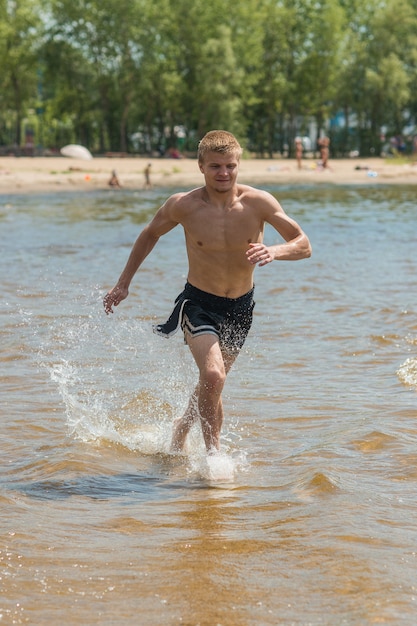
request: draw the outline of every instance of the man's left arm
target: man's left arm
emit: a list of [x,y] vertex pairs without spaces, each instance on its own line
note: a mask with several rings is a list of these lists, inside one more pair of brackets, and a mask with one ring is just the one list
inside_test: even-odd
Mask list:
[[311,257],[312,249],[309,239],[298,223],[287,215],[278,202],[271,194],[264,192],[258,205],[263,221],[269,223],[284,239],[285,243],[268,246],[263,243],[250,243],[246,254],[248,261],[252,264],[257,264],[263,266],[275,260],[286,260],[290,261],[303,259]]

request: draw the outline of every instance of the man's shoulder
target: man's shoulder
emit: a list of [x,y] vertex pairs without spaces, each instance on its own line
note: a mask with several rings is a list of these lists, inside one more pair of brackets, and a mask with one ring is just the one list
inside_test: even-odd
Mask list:
[[238,185],[238,197],[241,204],[252,212],[255,211],[261,219],[267,219],[272,213],[276,213],[278,211],[282,211],[282,208],[278,200],[270,192],[247,185]]
[[246,193],[255,194],[259,192],[260,190],[252,186],[244,184],[238,183],[237,186],[237,190],[239,194]]
[[199,188],[196,188],[188,191],[182,192],[178,192],[172,195],[168,198],[168,202],[172,204],[181,205],[185,206],[191,202],[202,199],[203,186]]
[[189,191],[175,193],[168,198],[165,204],[165,208],[173,218],[181,222],[201,201],[203,188],[197,188]]
[[252,186],[239,184],[237,188],[238,194],[242,199],[246,199],[251,200],[256,199],[258,200],[271,198],[272,197],[270,193],[266,191]]

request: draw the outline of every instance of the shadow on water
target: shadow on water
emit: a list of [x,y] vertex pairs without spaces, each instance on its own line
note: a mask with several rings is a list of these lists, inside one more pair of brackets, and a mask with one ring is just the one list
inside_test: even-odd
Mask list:
[[[126,505],[139,502],[151,502],[173,500],[177,498],[180,492],[224,488],[224,483],[220,481],[212,482],[209,477],[190,469],[190,460],[185,457],[162,454],[157,454],[147,458],[146,467],[138,471],[113,473],[85,474],[69,477],[67,471],[65,477],[45,478],[39,480],[19,481],[4,481],[2,488],[3,492],[18,492],[34,500],[51,501],[62,501],[71,498],[86,498],[99,501],[120,500]],[[227,488],[232,488],[229,480]]]
[[[177,499],[179,492],[186,491],[223,489],[223,483],[214,484],[205,479],[196,477],[185,480],[176,479],[172,480],[166,477],[149,475],[142,473],[123,473],[117,475],[85,476],[73,479],[59,480],[46,480],[28,483],[8,485],[11,491],[18,491],[34,500],[51,501],[60,501],[75,497],[81,497],[93,500],[107,501],[111,499],[123,499],[125,505],[139,502],[164,501]],[[226,488],[230,489],[232,485],[228,484]]]
[[151,500],[156,497],[155,487],[161,485],[160,478],[143,475],[124,474],[116,476],[90,476],[67,480],[48,480],[14,486],[14,489],[18,488],[23,493],[31,498],[41,500],[61,500],[76,496],[86,497],[97,500],[106,500],[112,498],[121,498],[134,495],[135,499]]
[[126,473],[117,475],[85,476],[73,479],[55,480],[47,480],[17,485],[13,485],[13,489],[19,491],[32,499],[57,501],[73,497],[85,497],[95,500],[123,499],[127,498],[131,501],[150,501],[160,499],[159,489],[165,489],[164,499],[177,497],[175,487],[180,488],[179,484],[173,484],[162,477],[143,474],[134,474]]
[[206,486],[203,480],[188,476],[185,460],[181,457],[159,454],[148,458],[146,466],[138,471],[107,473],[84,473],[69,477],[69,467],[64,476],[46,477],[39,480],[15,481],[6,481],[3,486],[8,490],[22,493],[32,499],[50,501],[59,501],[74,497],[83,497],[95,500],[123,499],[128,503],[175,499],[179,490],[186,489],[200,488]]

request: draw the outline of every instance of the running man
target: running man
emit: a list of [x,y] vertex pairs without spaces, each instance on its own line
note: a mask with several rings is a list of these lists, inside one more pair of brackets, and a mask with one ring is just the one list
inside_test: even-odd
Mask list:
[[[242,150],[235,137],[227,131],[213,130],[204,136],[198,146],[198,165],[205,183],[202,187],[170,196],[139,235],[116,285],[104,298],[104,311],[108,314],[128,296],[130,284],[136,272],[162,236],[180,224],[184,230],[188,263],[187,282],[183,292],[177,297],[173,311],[166,323],[153,327],[156,333],[166,337],[170,336],[181,326],[184,336],[199,371],[199,380],[184,414],[174,421],[171,448],[172,452],[182,452],[189,429],[199,418],[206,448],[209,454],[219,450],[223,416],[222,393],[226,378],[244,343],[252,323],[254,283],[253,276],[256,265],[262,267],[276,260],[296,260],[311,257],[311,247],[308,237],[294,220],[288,217],[276,199],[267,192],[236,183]],[[283,243],[268,246],[263,243],[264,223],[269,223],[283,238]]]

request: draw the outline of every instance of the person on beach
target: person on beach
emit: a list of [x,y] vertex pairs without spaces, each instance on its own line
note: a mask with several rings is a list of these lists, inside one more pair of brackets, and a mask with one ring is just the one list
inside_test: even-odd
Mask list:
[[320,165],[322,169],[330,169],[329,162],[328,163],[329,157],[329,153],[330,139],[326,136],[319,138],[317,143],[319,148],[321,161]]
[[301,137],[296,137],[294,142],[295,144],[295,154],[297,162],[298,170],[302,169],[303,148],[303,143]]
[[[139,235],[116,285],[106,295],[103,302],[106,314],[113,313],[113,308],[128,296],[130,284],[136,272],[160,238],[178,225],[183,226],[188,260],[188,274],[185,288],[176,299],[174,308],[167,321],[154,327],[154,332],[165,337],[172,336],[180,326],[199,371],[199,379],[184,414],[174,421],[171,448],[171,452],[182,452],[191,425],[199,418],[206,448],[209,454],[219,450],[223,416],[222,393],[226,378],[244,343],[252,323],[254,286],[253,279],[255,266],[263,267],[275,260],[296,260],[311,257],[311,247],[308,237],[294,220],[288,217],[278,202],[270,193],[237,183],[237,179],[242,149],[235,137],[227,131],[213,130],[205,135],[198,145],[198,165],[205,183],[202,187],[170,196]],[[285,242],[268,246],[263,243],[264,223],[269,223],[281,236]]]
[[108,182],[108,185],[113,188],[121,188],[121,185],[117,176],[116,170],[114,170],[113,169],[112,174]]
[[152,188],[151,177],[150,179],[152,164],[148,163],[144,170],[144,180],[145,178],[144,185],[144,189],[150,189]]

